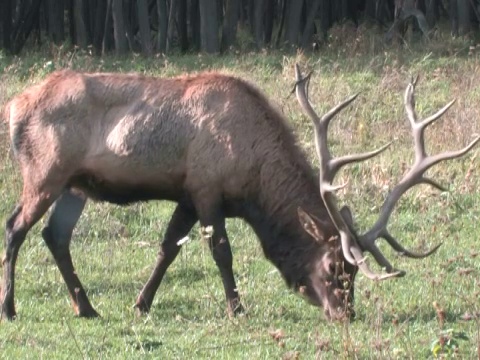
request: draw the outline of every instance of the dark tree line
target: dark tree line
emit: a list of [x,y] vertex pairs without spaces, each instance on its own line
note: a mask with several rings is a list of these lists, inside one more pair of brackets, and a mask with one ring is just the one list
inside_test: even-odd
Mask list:
[[331,27],[336,23],[349,20],[356,24],[368,21],[384,27],[387,41],[404,33],[410,19],[427,38],[440,19],[450,19],[452,35],[462,35],[478,30],[480,5],[478,0],[1,0],[0,33],[0,47],[13,54],[19,53],[26,44],[38,44],[48,42],[61,44],[68,40],[81,48],[91,47],[97,54],[112,52],[120,54],[132,51],[150,55],[154,53],[167,53],[175,49],[182,51],[204,51],[210,53],[225,51],[237,43],[239,30],[249,35],[256,47],[297,47],[308,48],[325,40]]

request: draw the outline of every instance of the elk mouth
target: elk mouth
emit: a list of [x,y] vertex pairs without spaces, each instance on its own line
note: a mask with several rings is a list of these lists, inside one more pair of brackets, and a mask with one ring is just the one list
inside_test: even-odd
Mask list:
[[353,307],[353,303],[349,300],[345,299],[344,301],[338,301],[331,303],[327,301],[323,304],[324,314],[326,319],[333,322],[336,321],[344,322],[347,321],[353,321],[356,315]]
[[353,320],[355,316],[355,313],[353,309],[353,305],[344,289],[335,289],[329,296],[323,299],[323,304],[324,314],[327,320],[332,321],[344,321]]
[[350,315],[349,311],[344,308],[346,307],[337,307],[335,308],[328,306],[324,308],[324,314],[327,320],[332,321],[346,321],[350,319]]
[[330,282],[321,282],[326,286],[321,286],[320,284],[312,282],[310,286],[300,286],[298,289],[299,293],[311,304],[318,307],[323,308],[325,317],[329,321],[345,321],[354,320],[355,316],[355,312],[353,308],[353,295],[350,291],[350,289],[346,290],[339,286],[335,286],[336,281]]

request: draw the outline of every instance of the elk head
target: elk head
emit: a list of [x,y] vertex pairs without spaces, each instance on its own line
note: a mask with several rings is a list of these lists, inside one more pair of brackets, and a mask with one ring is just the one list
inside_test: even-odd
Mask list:
[[[305,230],[322,244],[322,255],[313,269],[308,290],[303,292],[311,302],[323,306],[327,317],[331,319],[343,319],[353,314],[352,309],[354,277],[358,269],[370,279],[377,281],[406,275],[404,271],[395,269],[382,253],[375,243],[378,238],[383,238],[398,254],[413,258],[424,258],[434,253],[439,247],[441,243],[425,253],[414,253],[404,248],[387,230],[387,223],[397,202],[406,191],[418,184],[428,184],[442,191],[447,190],[432,179],[425,176],[425,172],[434,165],[442,161],[461,157],[474,147],[480,140],[480,136],[475,138],[471,143],[461,150],[441,153],[436,155],[427,155],[424,140],[424,130],[444,114],[453,104],[454,100],[426,119],[418,121],[415,109],[414,92],[417,79],[412,80],[407,86],[404,99],[406,114],[411,126],[414,141],[415,157],[414,163],[396,186],[392,189],[382,205],[378,219],[370,230],[358,235],[353,226],[354,222],[350,210],[346,207],[338,209],[334,192],[346,185],[333,186],[333,181],[337,172],[345,165],[370,159],[387,149],[391,143],[371,152],[333,158],[328,146],[328,125],[335,115],[354,101],[357,95],[352,96],[332,109],[322,117],[317,116],[308,99],[306,88],[310,75],[302,77],[298,64],[296,67],[296,96],[304,113],[312,119],[315,129],[315,138],[316,150],[320,165],[319,184],[321,196],[330,218],[339,235],[326,240],[322,231],[322,223],[299,208],[299,218]],[[381,274],[373,272],[366,261],[365,252],[369,252],[385,272]]]

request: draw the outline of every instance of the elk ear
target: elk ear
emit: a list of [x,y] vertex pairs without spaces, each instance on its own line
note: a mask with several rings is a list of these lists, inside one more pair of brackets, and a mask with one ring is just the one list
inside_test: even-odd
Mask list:
[[302,226],[306,232],[312,236],[316,241],[320,242],[324,242],[324,235],[317,225],[317,224],[313,218],[300,207],[298,207],[297,212],[298,212],[298,216]]

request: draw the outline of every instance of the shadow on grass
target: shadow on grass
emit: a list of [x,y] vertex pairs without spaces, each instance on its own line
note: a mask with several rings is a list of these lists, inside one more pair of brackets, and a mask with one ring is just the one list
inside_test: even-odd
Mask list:
[[[436,321],[438,320],[438,316],[435,310],[428,311],[423,311],[419,314],[405,313],[401,313],[394,315],[389,314],[385,314],[383,317],[384,322],[389,323],[393,323],[391,322],[397,319],[399,323],[408,322],[424,323],[425,324]],[[446,323],[454,323],[461,319],[461,314],[456,312],[449,311],[445,311],[445,316],[443,321]]]
[[173,299],[166,299],[161,297],[161,293],[150,309],[150,316],[154,317],[156,320],[165,321],[171,321],[175,320],[180,321],[197,321],[206,318],[212,320],[216,318],[227,318],[226,309],[226,303],[221,299],[217,299],[220,301],[213,301],[206,303],[205,300],[193,299],[191,297],[180,294]]
[[[408,313],[404,312],[393,313],[385,312],[382,316],[382,322],[385,324],[400,323],[418,323],[427,324],[438,321],[438,315],[434,309],[427,311],[417,311],[417,313],[412,312]],[[444,323],[455,323],[461,320],[462,314],[457,312],[449,311],[445,311],[443,319]],[[372,314],[366,316],[366,314],[362,312],[363,313],[357,315],[354,321],[357,322],[365,322],[371,320]]]
[[[113,276],[108,275],[103,279],[81,280],[88,296],[101,296],[105,294],[114,293],[130,296],[137,296],[148,278],[140,279],[133,275],[130,282],[129,280],[115,281]],[[173,271],[166,274],[157,293],[168,290],[174,283],[176,287],[181,287],[185,286],[186,290],[193,282],[204,281],[208,274],[203,270],[195,268],[189,268],[185,271]],[[55,295],[61,292],[61,287],[67,293],[67,289],[63,280],[59,279],[58,281],[51,281],[42,283],[38,283],[33,286],[25,288],[25,292],[30,296],[35,296],[39,297],[48,294]]]
[[129,344],[137,350],[141,350],[147,352],[151,352],[163,346],[163,344],[161,341],[148,339],[142,340],[138,339],[140,340],[134,341],[130,341]]
[[205,269],[201,269],[193,267],[189,267],[183,270],[177,269],[175,271],[171,271],[166,273],[164,281],[163,280],[162,285],[166,285],[170,283],[174,283],[178,285],[187,285],[185,286],[191,285],[192,282],[202,281],[211,274],[206,273]]

